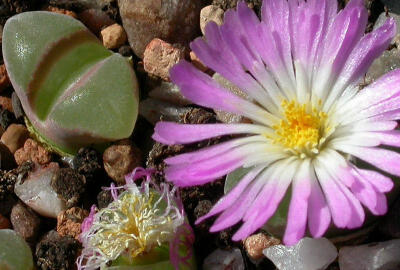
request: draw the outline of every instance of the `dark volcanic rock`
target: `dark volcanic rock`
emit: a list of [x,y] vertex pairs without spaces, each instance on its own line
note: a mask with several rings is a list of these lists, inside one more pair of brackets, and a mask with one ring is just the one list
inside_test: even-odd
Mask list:
[[55,231],[51,231],[36,245],[36,250],[37,264],[40,269],[45,270],[66,270],[73,269],[77,255],[81,247],[80,242],[69,236],[62,237]]
[[86,181],[84,176],[80,174],[75,170],[71,168],[60,168],[54,175],[51,181],[51,185],[52,187],[66,203],[66,205],[68,208],[76,205],[80,200],[82,194],[84,194]]

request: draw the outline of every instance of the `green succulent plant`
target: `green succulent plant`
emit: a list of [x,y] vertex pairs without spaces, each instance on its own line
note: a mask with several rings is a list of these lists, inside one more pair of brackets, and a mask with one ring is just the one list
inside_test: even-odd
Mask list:
[[44,11],[33,11],[19,14],[9,19],[4,26],[2,47],[4,60],[11,82],[21,102],[29,122],[31,129],[40,139],[59,152],[73,154],[81,147],[91,144],[98,144],[129,137],[134,127],[138,111],[138,86],[135,74],[127,60],[120,55],[107,50],[95,36],[80,22],[68,16]]

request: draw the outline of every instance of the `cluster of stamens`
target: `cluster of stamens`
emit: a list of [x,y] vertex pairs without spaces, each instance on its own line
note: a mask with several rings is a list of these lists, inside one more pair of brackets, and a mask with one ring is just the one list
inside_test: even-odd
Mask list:
[[283,117],[278,124],[274,125],[273,128],[275,132],[275,136],[272,138],[273,143],[282,145],[289,151],[301,157],[302,158],[313,155],[318,153],[321,145],[325,140],[327,114],[316,107],[308,104],[299,104],[298,102],[294,101],[283,100],[281,104],[283,111]]

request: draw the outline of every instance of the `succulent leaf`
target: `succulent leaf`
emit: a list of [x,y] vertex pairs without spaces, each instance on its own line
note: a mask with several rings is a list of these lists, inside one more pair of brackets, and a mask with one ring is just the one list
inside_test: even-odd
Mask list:
[[3,56],[10,79],[21,102],[27,116],[36,133],[40,136],[54,148],[66,153],[73,154],[82,146],[107,142],[128,137],[133,130],[138,111],[138,86],[135,74],[127,60],[119,54],[115,54],[103,47],[100,41],[80,22],[68,16],[42,11],[33,11],[19,14],[9,19],[5,25],[3,33]]

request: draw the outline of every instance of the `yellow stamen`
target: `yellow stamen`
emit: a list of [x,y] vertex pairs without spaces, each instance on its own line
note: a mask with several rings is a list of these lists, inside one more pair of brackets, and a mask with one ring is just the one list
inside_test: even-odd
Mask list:
[[276,135],[272,139],[274,143],[283,145],[284,147],[289,149],[302,156],[318,153],[318,146],[325,140],[324,135],[327,129],[325,125],[327,114],[319,109],[308,104],[300,104],[295,101],[284,100],[282,103],[283,112],[284,119],[281,120],[279,124],[273,126]]

